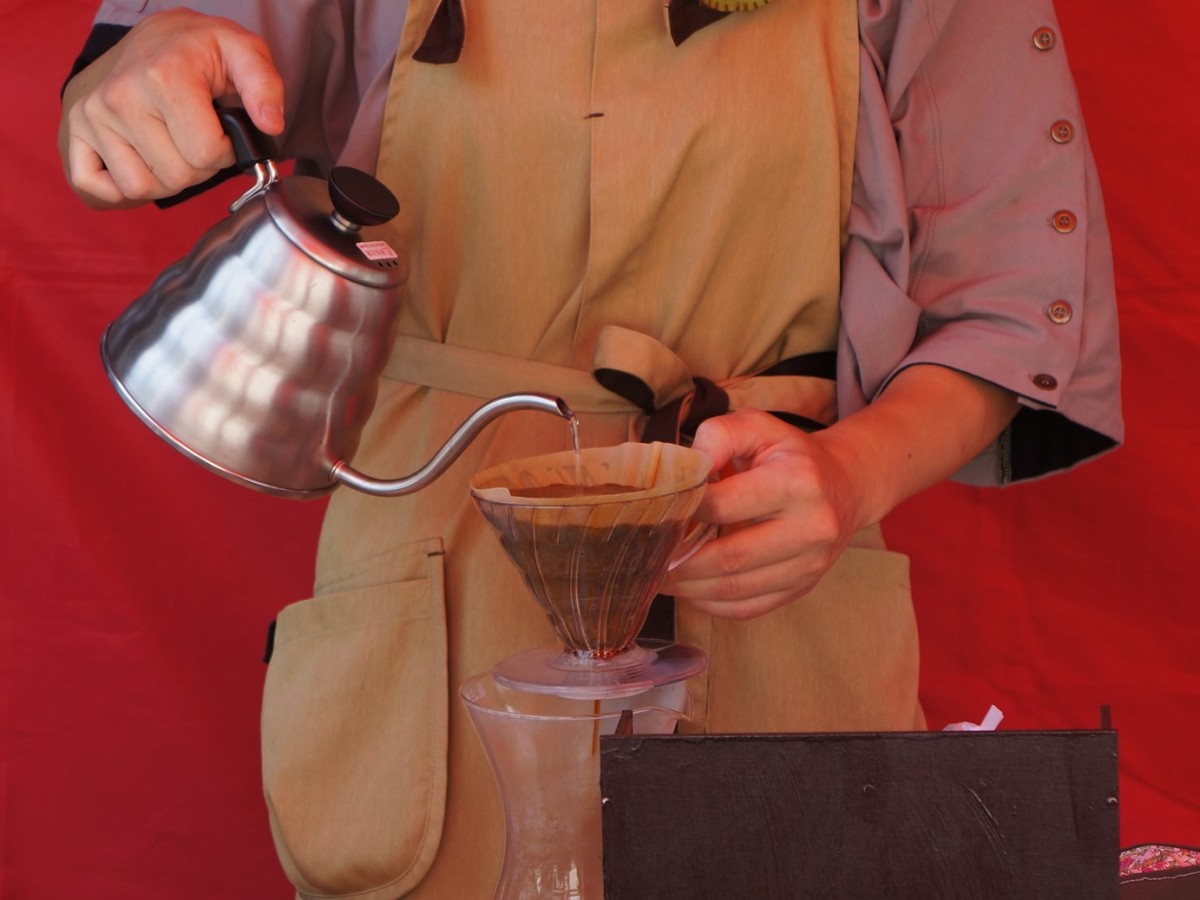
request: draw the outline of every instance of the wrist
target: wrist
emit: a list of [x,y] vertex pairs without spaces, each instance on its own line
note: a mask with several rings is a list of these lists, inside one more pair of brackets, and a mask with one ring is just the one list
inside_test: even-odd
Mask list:
[[849,509],[854,510],[855,525],[859,528],[877,523],[899,503],[954,474],[995,440],[1017,411],[1017,401],[1010,392],[968,374],[940,366],[918,364],[899,372],[874,402],[815,436],[824,446],[850,485]]

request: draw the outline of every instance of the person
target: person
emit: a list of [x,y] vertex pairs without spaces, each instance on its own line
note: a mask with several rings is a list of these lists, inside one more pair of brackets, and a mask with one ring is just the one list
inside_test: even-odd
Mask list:
[[[773,0],[714,10],[695,0],[551,3],[538,0],[369,2],[103,0],[92,35],[65,88],[60,147],[68,180],[88,205],[116,208],[171,197],[218,177],[233,159],[211,106],[234,95],[300,170],[323,173],[338,162],[374,171],[402,203],[392,234],[411,262],[397,342],[355,464],[369,472],[414,471],[481,400],[512,390],[557,393],[579,414],[584,445],[607,445],[634,437],[691,440],[723,475],[708,488],[699,515],[722,531],[668,577],[677,637],[709,654],[709,669],[690,683],[697,731],[905,730],[925,727],[917,693],[917,641],[905,557],[885,549],[879,523],[899,502],[950,476],[977,485],[1004,485],[1061,471],[1116,447],[1122,436],[1114,291],[1103,200],[1051,0]],[[414,495],[383,500],[344,490],[331,500],[318,550],[314,597],[281,610],[263,697],[264,780],[279,857],[301,896],[486,896],[499,865],[503,824],[490,772],[454,692],[459,683],[509,655],[552,642],[549,627],[467,497],[469,476],[494,463],[569,447],[563,423],[524,412],[500,419],[436,482]]]

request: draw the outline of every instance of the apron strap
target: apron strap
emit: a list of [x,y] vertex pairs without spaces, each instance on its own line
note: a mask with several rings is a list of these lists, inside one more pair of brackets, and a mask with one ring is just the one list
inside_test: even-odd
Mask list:
[[755,407],[771,412],[794,425],[813,432],[832,422],[833,383],[836,377],[836,351],[821,351],[791,356],[752,376],[741,376],[718,382],[692,374],[685,363],[669,348],[649,336],[617,326],[607,326],[600,332],[594,357],[596,366],[592,373],[597,382],[639,407],[646,416],[642,441],[690,442],[702,421],[737,408]]
[[635,413],[639,410],[636,404],[604,387],[587,371],[424,339],[408,335],[398,335],[383,373],[385,378],[490,400],[504,394],[537,391],[550,392],[562,398],[573,411],[580,413]]
[[597,338],[593,372],[398,334],[382,377],[487,400],[506,394],[543,390],[561,397],[572,410],[580,413],[627,414],[640,412],[646,417],[641,436],[644,441],[688,442],[703,420],[740,408],[760,408],[806,430],[819,430],[835,419],[833,379],[836,373],[836,354],[829,350],[791,356],[756,375],[735,377],[718,382],[692,375],[683,361],[667,347],[650,336],[618,326],[606,326]]

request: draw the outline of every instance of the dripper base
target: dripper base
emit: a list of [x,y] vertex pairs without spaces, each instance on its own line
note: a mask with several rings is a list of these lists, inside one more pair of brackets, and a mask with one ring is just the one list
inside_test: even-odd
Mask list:
[[666,641],[646,640],[611,658],[601,659],[578,655],[558,645],[550,645],[515,655],[499,662],[493,670],[493,676],[498,683],[516,690],[581,699],[599,699],[623,697],[641,693],[655,687],[685,680],[703,672],[707,666],[707,655],[698,648]]

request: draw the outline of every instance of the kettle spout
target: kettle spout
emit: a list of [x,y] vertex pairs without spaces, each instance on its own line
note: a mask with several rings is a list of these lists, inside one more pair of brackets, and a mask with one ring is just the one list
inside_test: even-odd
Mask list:
[[356,470],[342,459],[332,465],[331,476],[339,483],[375,496],[399,496],[417,491],[441,475],[490,422],[507,413],[522,410],[542,411],[557,415],[569,421],[576,417],[563,399],[551,395],[535,393],[518,393],[499,397],[487,402],[464,421],[432,458],[418,471],[408,476],[392,480],[377,479]]

